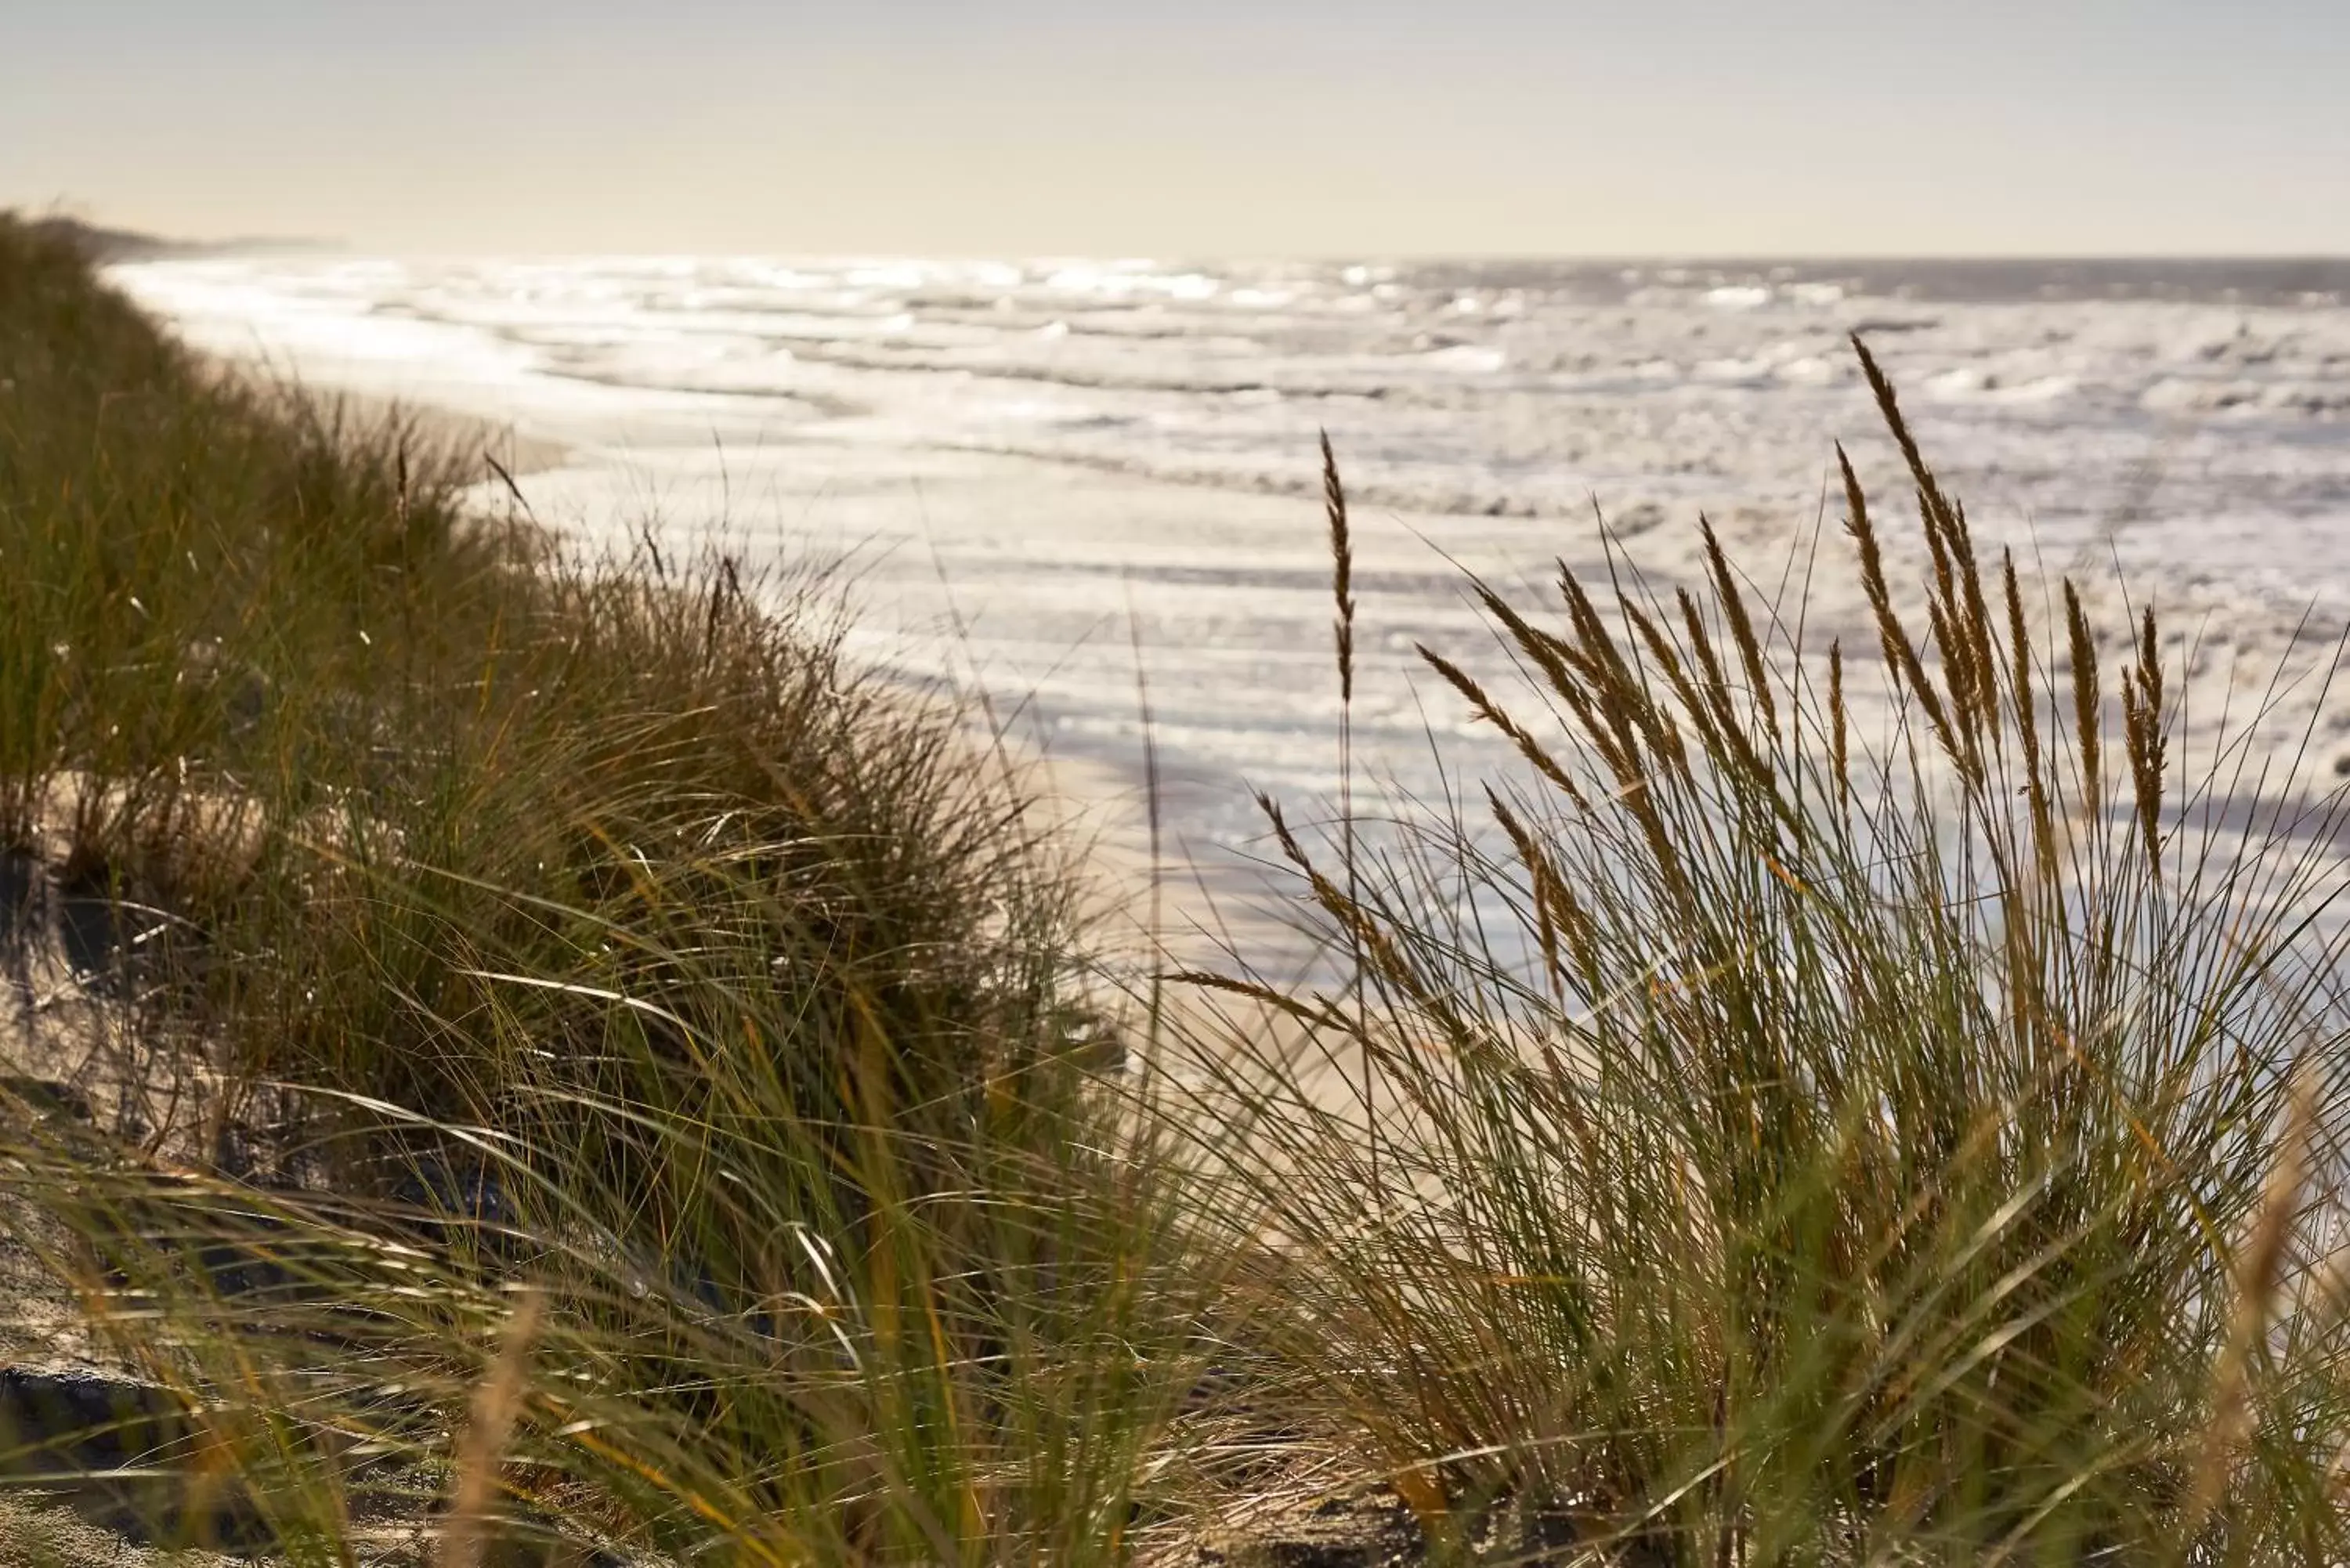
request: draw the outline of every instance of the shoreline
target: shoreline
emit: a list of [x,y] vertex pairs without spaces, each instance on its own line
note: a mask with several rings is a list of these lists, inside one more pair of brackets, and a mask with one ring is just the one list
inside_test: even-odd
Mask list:
[[[1216,876],[1176,842],[1163,841],[1153,861],[1149,783],[1139,766],[1051,744],[1035,733],[992,732],[982,725],[971,734],[974,748],[1001,754],[1004,767],[1024,786],[1034,784],[1051,833],[1083,865],[1088,928],[1103,940],[1105,953],[1130,968],[1155,954],[1172,967],[1210,967],[1234,950],[1291,956],[1301,943],[1265,907],[1273,890],[1252,888],[1237,863]],[[385,391],[272,376],[255,364],[198,350],[200,358],[221,377],[293,398],[315,397],[366,427],[400,419],[425,442],[462,461],[494,460],[517,482],[562,471],[611,473],[622,467],[597,452],[535,432],[525,422]],[[906,676],[870,660],[859,668],[918,701],[931,697]],[[545,524],[556,535],[592,549],[608,541],[559,517]],[[504,481],[490,471],[473,481],[475,489],[503,496]]]
[[[547,534],[588,551],[625,548],[637,512],[664,522],[664,534],[728,539],[731,497],[704,473],[666,474],[671,441],[629,450],[629,429],[598,430],[590,416],[575,440],[550,434],[524,410],[493,412],[440,394],[466,389],[431,383],[405,390],[391,368],[358,362],[283,360],[191,341],[168,315],[157,319],[222,378],[289,396],[316,396],[364,425],[400,418],[423,440],[474,467],[473,489],[493,505],[507,499],[506,482],[475,457],[494,459]],[[1059,742],[1041,723],[1013,723],[999,734],[976,727],[973,744],[1001,749],[1016,775],[1040,775],[1054,800],[1047,814],[1103,888],[1093,897],[1111,947],[1131,960],[1152,945],[1147,907],[1155,885],[1168,957],[1188,967],[1214,963],[1234,948],[1274,956],[1284,966],[1304,958],[1305,942],[1273,913],[1277,893],[1237,854],[1212,839],[1186,850],[1200,824],[1167,821],[1156,873],[1150,851],[1152,805],[1143,758],[1105,754],[1126,748]],[[1020,494],[1042,494],[1055,515],[1117,515],[1129,527],[1149,533],[1191,513],[1200,486],[1012,453],[910,451],[905,486],[875,482],[868,455],[851,441],[795,444],[789,472],[767,478],[771,494],[806,493],[855,517],[823,530],[826,535],[861,525],[879,538],[909,495],[921,507],[1018,510]],[[853,562],[844,569],[858,667],[922,701],[942,689],[968,695],[982,674],[944,659],[934,670],[889,655],[885,646],[909,646],[924,635],[898,614],[907,607]],[[1315,506],[1295,496],[1260,492],[1217,492],[1255,528],[1294,523],[1313,570],[1323,570]],[[1248,781],[1162,756],[1161,790],[1232,802],[1224,809],[1251,811]],[[820,534],[773,542],[820,560],[827,551]],[[685,478],[684,494],[660,493],[671,477]],[[1013,707],[1028,708],[1012,677]]]
[[[226,384],[243,386],[265,397],[297,404],[306,400],[363,428],[380,428],[400,421],[422,445],[462,462],[471,456],[494,462],[515,479],[558,470],[573,460],[576,449],[564,441],[525,431],[521,421],[473,412],[427,400],[328,383],[307,381],[272,372],[259,362],[239,360],[202,350],[193,350],[200,363]],[[484,464],[473,483],[497,483],[496,474]]]

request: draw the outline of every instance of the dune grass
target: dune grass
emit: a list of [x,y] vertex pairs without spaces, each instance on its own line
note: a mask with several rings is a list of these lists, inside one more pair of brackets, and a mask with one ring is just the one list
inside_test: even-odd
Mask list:
[[[212,381],[57,245],[0,233],[0,555],[3,832],[20,853],[49,846],[62,881],[118,901],[137,940],[116,954],[141,1029],[205,1061],[200,1093],[163,1105],[132,1076],[118,1116],[138,1144],[104,1162],[25,1116],[16,1130],[41,1152],[17,1177],[99,1259],[52,1251],[55,1266],[110,1302],[130,1292],[186,1327],[129,1326],[124,1344],[189,1390],[245,1389],[237,1453],[312,1473],[272,1487],[288,1539],[317,1537],[323,1452],[360,1443],[426,1456],[468,1390],[518,1287],[550,1303],[531,1354],[566,1370],[509,1421],[517,1456],[561,1426],[560,1466],[648,1538],[718,1529],[758,1560],[935,1552],[973,1526],[1045,1540],[1122,1529],[1134,1421],[1089,1431],[1095,1400],[1145,1407],[1172,1373],[1136,1371],[1149,1337],[1135,1319],[1159,1198],[1127,1170],[1132,1133],[1083,1091],[1094,1023],[1069,923],[1076,883],[1014,779],[971,745],[962,722],[843,667],[837,602],[821,578],[754,581],[729,560],[570,562],[517,517],[468,512],[452,457],[422,450],[406,427],[348,428],[329,406]],[[264,1253],[229,1298],[184,1252]],[[367,1389],[391,1381],[410,1391],[380,1411]]]
[[[130,1085],[109,1127],[1,1094],[0,1224],[69,1286],[103,1340],[183,1407],[189,1434],[151,1467],[255,1514],[289,1560],[367,1561],[388,1521],[433,1517],[438,1562],[581,1561],[589,1541],[671,1562],[1070,1563],[1189,1559],[1215,1516],[1382,1484],[1408,1504],[1434,1558],[1733,1563],[2336,1561],[2350,1407],[2338,1241],[2345,1108],[2334,798],[2266,788],[2249,837],[2221,818],[2250,762],[2184,771],[2172,753],[2184,678],[2154,622],[2094,627],[2076,593],[1984,559],[1870,362],[1883,413],[1911,469],[1929,565],[1921,591],[1887,576],[1885,524],[1855,481],[1816,569],[1856,571],[1875,621],[1865,648],[1809,647],[1800,606],[1762,605],[1709,535],[1707,580],[1665,593],[1625,569],[1538,614],[1472,584],[1522,679],[1499,691],[1431,649],[1432,676],[1519,746],[1525,766],[1465,809],[1306,835],[1267,801],[1274,839],[1344,975],[1323,994],[1267,984],[1242,955],[1145,1027],[1088,962],[1074,866],[955,714],[909,701],[842,662],[837,602],[820,575],[754,582],[726,559],[576,562],[401,429],[339,425],[326,405],[214,383],[50,241],[0,232],[0,836],[120,905],[132,929],[109,992],[148,1049],[204,1064],[177,1104]],[[1327,459],[1341,714],[1355,680],[1347,498]],[[1097,1037],[1122,1030],[1149,1073],[1102,1074]]]
[[[2018,1557],[2033,1561],[2331,1561],[2339,1552],[2345,1335],[2339,1270],[2345,1088],[2339,794],[2274,793],[2247,833],[2220,820],[2254,754],[2183,777],[2168,758],[2176,711],[2154,612],[2118,639],[2091,628],[2069,583],[2045,605],[2008,558],[1987,564],[1910,437],[1891,388],[1861,349],[1887,424],[1909,462],[1932,568],[1915,608],[1884,575],[1882,525],[1846,464],[1846,538],[1876,625],[1869,648],[1804,648],[1800,622],[1754,601],[1709,533],[1707,581],[1662,596],[1627,574],[1601,586],[1562,576],[1559,630],[1475,587],[1525,681],[1498,697],[1436,649],[1422,656],[1468,710],[1518,742],[1526,783],[1488,789],[1475,815],[1429,815],[1368,861],[1274,826],[1331,933],[1362,956],[1353,995],[1300,998],[1220,979],[1300,1019],[1309,1050],[1224,1056],[1223,1097],[1247,1109],[1262,1163],[1247,1184],[1291,1244],[1261,1263],[1301,1370],[1332,1386],[1420,1505],[1531,1497],[1584,1531],[1688,1561]],[[1352,1057],[1371,1088],[1341,1115],[1300,1064]],[[1849,695],[1866,679],[1890,699],[1890,730],[1866,734]]]

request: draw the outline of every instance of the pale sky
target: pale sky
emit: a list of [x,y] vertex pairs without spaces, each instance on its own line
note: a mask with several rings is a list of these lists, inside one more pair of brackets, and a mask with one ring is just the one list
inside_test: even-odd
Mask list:
[[1192,0],[1178,5],[1065,0],[0,0],[0,205],[68,205],[95,219],[197,237],[304,234],[381,251],[1225,255],[2350,253],[2350,0]]

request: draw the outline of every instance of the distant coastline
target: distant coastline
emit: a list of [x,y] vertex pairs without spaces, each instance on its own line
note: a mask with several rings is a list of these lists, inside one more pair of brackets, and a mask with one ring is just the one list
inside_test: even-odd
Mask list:
[[314,254],[338,248],[329,242],[296,238],[252,236],[219,241],[193,241],[99,224],[68,216],[27,217],[26,227],[32,234],[62,239],[93,261],[101,264],[137,261],[193,259],[214,255],[292,254]]

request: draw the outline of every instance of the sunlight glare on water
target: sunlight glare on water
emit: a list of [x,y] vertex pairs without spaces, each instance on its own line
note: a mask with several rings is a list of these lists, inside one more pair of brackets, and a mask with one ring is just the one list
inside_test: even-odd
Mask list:
[[[1333,786],[1336,701],[1317,439],[1330,432],[1354,499],[1364,671],[1356,732],[1368,768],[1409,795],[1440,797],[1452,769],[1506,769],[1506,755],[1417,664],[1419,641],[1500,680],[1507,670],[1462,595],[1459,566],[1482,571],[1523,602],[1549,595],[1558,562],[1606,571],[1595,514],[1610,518],[1631,560],[1665,585],[1690,579],[1701,511],[1768,600],[1811,584],[1804,644],[1870,637],[1844,566],[1831,443],[1842,440],[1879,498],[1898,572],[1920,569],[1902,522],[1908,488],[1846,343],[1868,338],[1983,545],[2095,585],[2099,622],[2119,637],[2136,603],[2158,603],[2199,676],[2255,692],[2314,605],[2321,627],[2350,609],[2350,263],[1338,264],[1174,266],[1142,260],[965,263],[670,257],[421,262],[275,256],[126,265],[112,275],[208,351],[268,359],[307,379],[504,418],[569,448],[567,464],[525,481],[542,516],[614,539],[650,514],[679,535],[711,529],[754,558],[813,549],[850,555],[865,609],[858,649],[912,679],[979,680],[1045,746],[1131,771],[1142,752],[1134,642],[1141,643],[1175,837],[1209,861],[1258,841],[1245,783],[1296,802]],[[2312,680],[2273,715],[2281,733],[2311,723]],[[2321,764],[2350,744],[2330,713],[2317,717]]]

